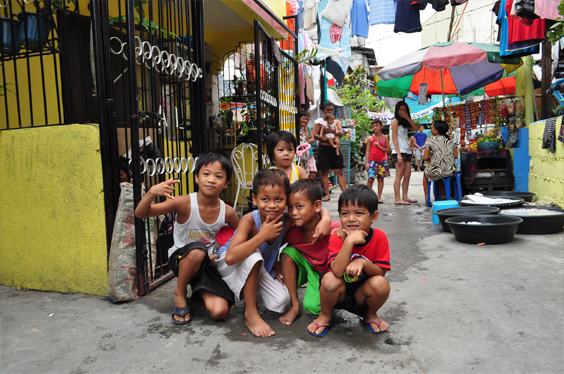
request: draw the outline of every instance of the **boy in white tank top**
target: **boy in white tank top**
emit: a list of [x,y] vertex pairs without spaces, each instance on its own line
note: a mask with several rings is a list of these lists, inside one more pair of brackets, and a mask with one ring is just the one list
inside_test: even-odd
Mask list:
[[[175,306],[171,320],[175,324],[188,324],[192,319],[190,308],[191,300],[187,298],[187,284],[191,285],[193,299],[202,299],[213,320],[222,320],[226,318],[230,307],[234,304],[234,296],[219,274],[214,263],[217,256],[214,252],[216,234],[226,224],[233,229],[237,229],[239,220],[234,210],[219,199],[219,195],[229,182],[233,169],[231,161],[219,152],[210,152],[198,158],[194,172],[198,186],[198,192],[174,197],[174,185],[181,181],[172,179],[153,186],[142,199],[134,214],[139,218],[144,218],[167,214],[172,212],[176,213],[173,232],[174,244],[169,250],[169,262],[171,269],[178,278],[175,290]],[[152,204],[155,197],[168,197],[163,203]]]

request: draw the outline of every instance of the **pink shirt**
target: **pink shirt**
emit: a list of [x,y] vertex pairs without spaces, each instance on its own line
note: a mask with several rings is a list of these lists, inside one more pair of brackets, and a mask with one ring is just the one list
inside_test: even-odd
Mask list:
[[[372,135],[369,139],[371,143],[369,144],[371,145],[370,150],[369,161],[383,161],[387,160],[387,154],[376,146],[376,141]],[[385,148],[386,146],[386,139],[384,135],[382,135],[382,136],[378,141],[381,146]]]

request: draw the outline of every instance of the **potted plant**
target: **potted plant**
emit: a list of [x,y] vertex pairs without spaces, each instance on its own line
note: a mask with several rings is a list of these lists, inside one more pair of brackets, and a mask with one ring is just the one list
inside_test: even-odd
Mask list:
[[233,87],[235,91],[235,95],[241,96],[245,94],[246,92],[246,86],[247,82],[245,78],[241,75],[241,76],[234,75],[234,78],[232,82]]

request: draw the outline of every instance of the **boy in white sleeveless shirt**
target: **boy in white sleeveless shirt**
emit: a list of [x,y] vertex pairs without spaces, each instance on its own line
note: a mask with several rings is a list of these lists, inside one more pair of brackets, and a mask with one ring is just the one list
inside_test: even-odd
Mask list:
[[[216,256],[213,252],[217,232],[226,224],[233,229],[237,229],[239,220],[234,210],[219,199],[220,192],[228,185],[233,169],[231,161],[219,152],[210,152],[198,158],[194,172],[199,189],[197,193],[173,197],[174,185],[180,181],[172,179],[153,186],[142,199],[135,212],[136,217],[144,218],[166,214],[172,212],[176,213],[173,232],[174,244],[169,250],[169,262],[171,269],[178,278],[175,290],[175,307],[171,317],[174,324],[186,324],[192,321],[190,306],[191,301],[187,297],[187,284],[191,286],[193,299],[203,301],[213,320],[221,320],[227,317],[229,309],[234,303],[234,295],[222,279],[214,264]],[[151,204],[155,197],[169,197],[164,203]]]

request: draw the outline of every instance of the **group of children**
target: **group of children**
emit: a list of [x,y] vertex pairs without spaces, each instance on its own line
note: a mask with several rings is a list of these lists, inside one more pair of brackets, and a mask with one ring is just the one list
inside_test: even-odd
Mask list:
[[[213,320],[225,320],[236,298],[244,302],[244,316],[247,327],[256,337],[267,337],[276,334],[257,312],[259,304],[274,312],[283,313],[279,320],[283,325],[291,325],[301,312],[297,289],[307,283],[302,308],[318,317],[307,327],[313,336],[325,336],[330,325],[333,309],[344,309],[357,315],[370,332],[378,334],[388,330],[389,325],[378,316],[378,311],[388,298],[390,286],[384,275],[390,268],[389,244],[384,231],[370,227],[378,218],[378,197],[372,189],[364,185],[351,185],[339,196],[338,209],[341,222],[332,221],[329,211],[322,207],[322,190],[317,182],[307,178],[303,169],[293,163],[296,146],[296,139],[288,132],[278,131],[270,135],[267,144],[268,154],[275,167],[258,171],[253,180],[252,200],[257,209],[245,215],[239,220],[233,209],[219,198],[221,191],[227,187],[233,170],[230,160],[219,152],[212,151],[199,157],[194,171],[199,191],[185,196],[173,196],[177,180],[171,179],[150,188],[137,207],[135,213],[137,217],[143,218],[176,212],[174,227],[174,244],[169,251],[170,267],[178,278],[175,290],[175,305],[171,321],[176,324],[188,324],[192,319],[191,300],[202,301]],[[235,230],[233,237],[214,254],[217,233],[226,225]],[[153,204],[155,197],[168,197],[165,202]],[[186,297],[188,283],[192,291],[191,299]]]

